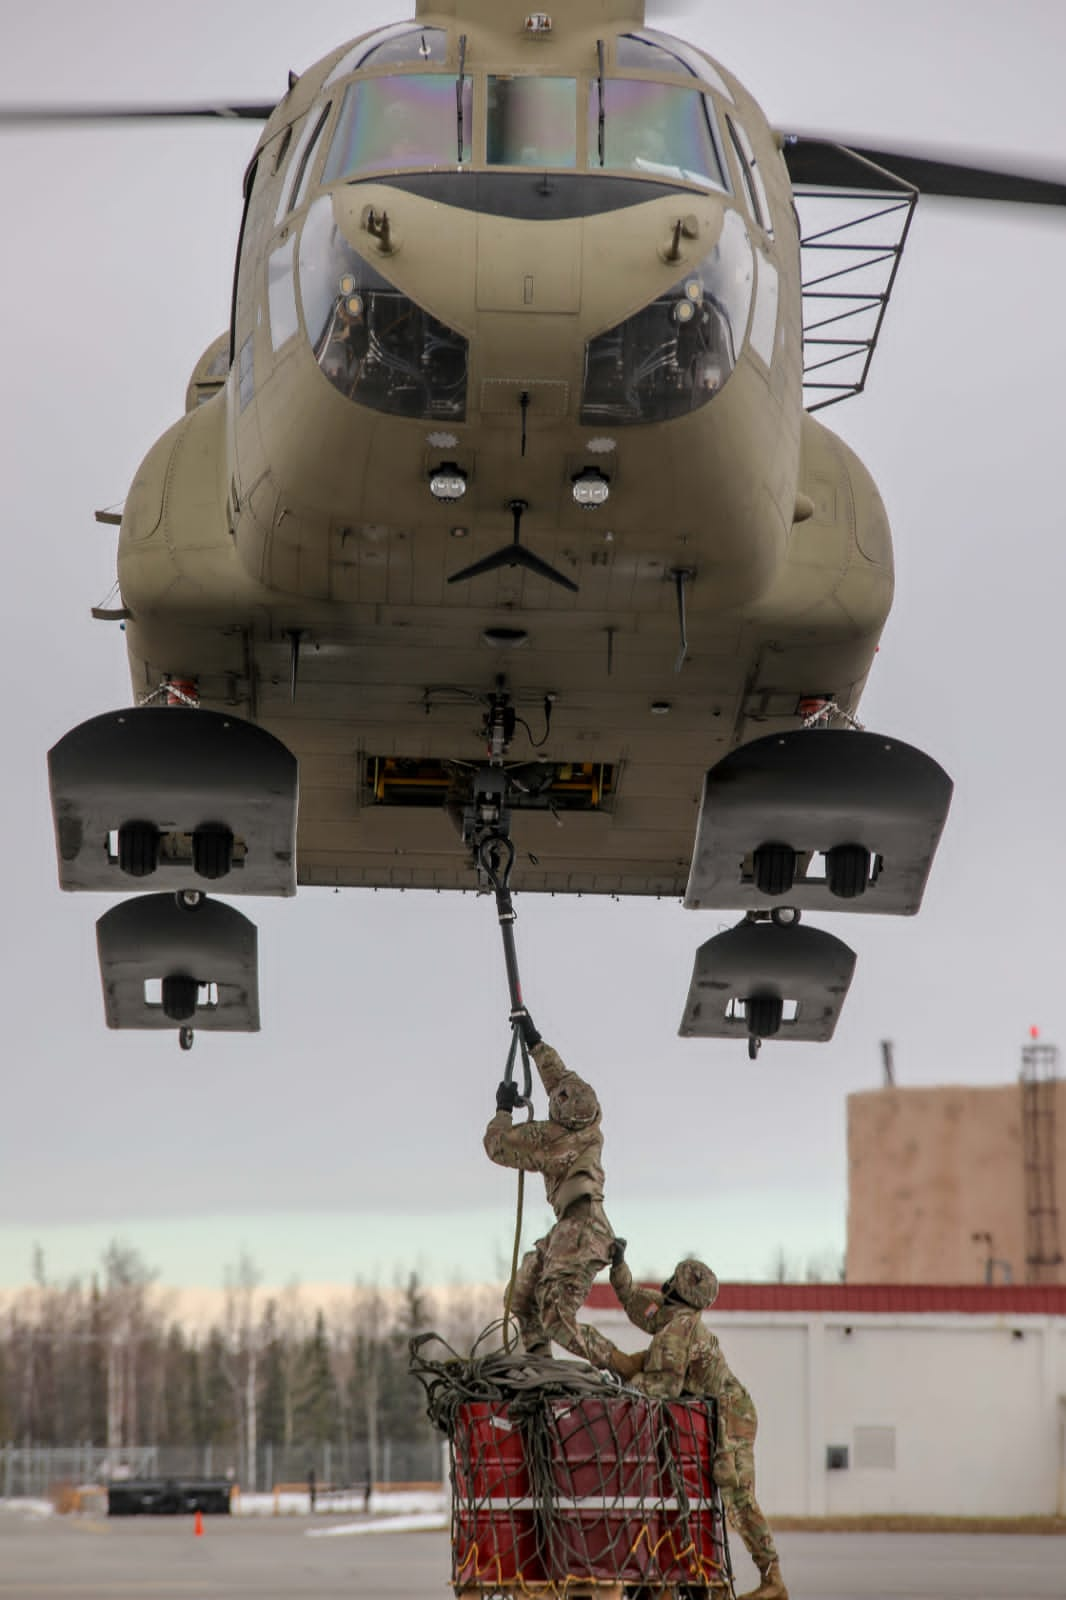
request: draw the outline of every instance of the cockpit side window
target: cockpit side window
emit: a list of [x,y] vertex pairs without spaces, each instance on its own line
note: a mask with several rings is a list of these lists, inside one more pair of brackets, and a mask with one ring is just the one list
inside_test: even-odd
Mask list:
[[507,75],[490,75],[488,79],[487,106],[487,163],[491,166],[574,168],[577,163],[576,133],[577,125],[577,81],[572,78]]
[[316,120],[312,111],[305,119],[294,149],[284,178],[275,216],[275,225],[279,224],[290,208],[290,202],[296,181],[296,174],[301,168],[303,156],[315,130]]
[[350,75],[360,67],[370,65],[377,67],[390,64],[445,64],[448,40],[446,29],[432,27],[420,28],[407,22],[387,26],[360,40],[339,60],[325,81],[325,88]]
[[[426,73],[360,79],[347,87],[321,181],[327,184],[359,174],[388,170],[454,167],[458,159],[458,125],[455,76],[449,74]],[[463,86],[463,162],[470,159],[469,139],[472,126],[472,80],[466,77]]]
[[[657,178],[678,180],[723,190],[729,189],[713,129],[713,112],[707,98],[698,91],[638,79],[607,79],[603,85],[604,168],[633,170]],[[588,148],[589,167],[599,167],[600,83],[590,85]]]
[[770,210],[764,182],[751,144],[743,128],[727,116],[726,122],[747,196],[753,220],[772,237],[773,233]]
[[331,103],[327,103],[316,120],[309,140],[305,144],[294,166],[293,186],[288,209],[292,211],[300,208],[306,197],[314,158],[322,132],[325,126],[332,108]]

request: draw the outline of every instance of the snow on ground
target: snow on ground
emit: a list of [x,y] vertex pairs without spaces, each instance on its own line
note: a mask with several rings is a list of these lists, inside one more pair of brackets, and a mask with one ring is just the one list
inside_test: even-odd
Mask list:
[[332,1527],[306,1529],[306,1536],[315,1538],[352,1536],[370,1534],[444,1530],[448,1525],[448,1514],[442,1511],[427,1513],[403,1515],[368,1519],[354,1523],[347,1523]]
[[47,1500],[24,1498],[16,1498],[6,1499],[0,1498],[0,1513],[19,1515],[26,1519],[47,1517],[52,1515],[54,1511],[53,1505]]
[[[384,1526],[393,1527],[404,1517],[429,1515],[436,1518],[435,1526],[444,1526],[447,1513],[447,1498],[443,1490],[425,1491],[397,1491],[372,1494],[367,1507],[362,1490],[354,1490],[349,1494],[338,1491],[320,1492],[316,1497],[315,1513],[369,1513],[371,1518],[379,1518]],[[286,1491],[276,1493],[240,1493],[233,1496],[231,1510],[233,1515],[309,1515],[311,1508],[307,1491]]]

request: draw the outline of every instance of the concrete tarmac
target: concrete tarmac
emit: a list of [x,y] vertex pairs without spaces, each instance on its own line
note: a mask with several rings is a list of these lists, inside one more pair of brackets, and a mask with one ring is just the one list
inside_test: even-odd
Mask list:
[[[449,1546],[444,1533],[386,1534],[355,1537],[307,1538],[309,1528],[337,1527],[337,1518],[206,1519],[203,1538],[194,1537],[191,1519],[28,1518],[11,1512],[0,1516],[0,1595],[6,1600],[274,1600],[441,1600],[448,1594]],[[992,1535],[785,1533],[778,1540],[792,1600],[1024,1600],[1066,1600],[1066,1538]],[[737,1557],[738,1589],[750,1587],[751,1570],[743,1554]]]

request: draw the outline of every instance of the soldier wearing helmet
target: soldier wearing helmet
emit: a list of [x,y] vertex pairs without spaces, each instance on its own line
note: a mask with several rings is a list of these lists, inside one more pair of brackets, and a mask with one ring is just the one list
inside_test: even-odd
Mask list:
[[789,1600],[771,1530],[754,1496],[754,1446],[758,1417],[750,1395],[731,1371],[715,1335],[703,1325],[701,1313],[717,1299],[719,1281],[707,1264],[692,1258],[681,1261],[659,1291],[637,1286],[624,1259],[624,1241],[618,1240],[612,1251],[610,1280],[629,1320],[652,1335],[648,1348],[633,1355],[621,1351],[593,1327],[581,1328],[592,1361],[617,1373],[644,1394],[663,1400],[689,1395],[714,1398],[718,1409],[718,1436],[714,1473],[728,1518],[742,1538],[760,1574],[760,1585],[740,1600]]
[[597,1273],[609,1263],[614,1235],[603,1209],[601,1106],[591,1086],[566,1066],[556,1051],[543,1041],[525,1010],[514,1014],[549,1099],[548,1119],[513,1125],[512,1114],[517,1102],[517,1085],[503,1082],[497,1091],[497,1110],[486,1130],[483,1144],[491,1160],[500,1165],[543,1174],[547,1198],[558,1220],[524,1257],[515,1278],[511,1303],[527,1352],[548,1355],[552,1339],[583,1359],[590,1356],[576,1318]]

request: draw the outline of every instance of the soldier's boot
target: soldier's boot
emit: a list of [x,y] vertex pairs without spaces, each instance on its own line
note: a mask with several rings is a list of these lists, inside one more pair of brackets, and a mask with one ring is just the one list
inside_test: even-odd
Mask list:
[[775,1560],[761,1574],[761,1581],[757,1588],[738,1598],[738,1600],[788,1600],[788,1592],[782,1578],[779,1562]]

